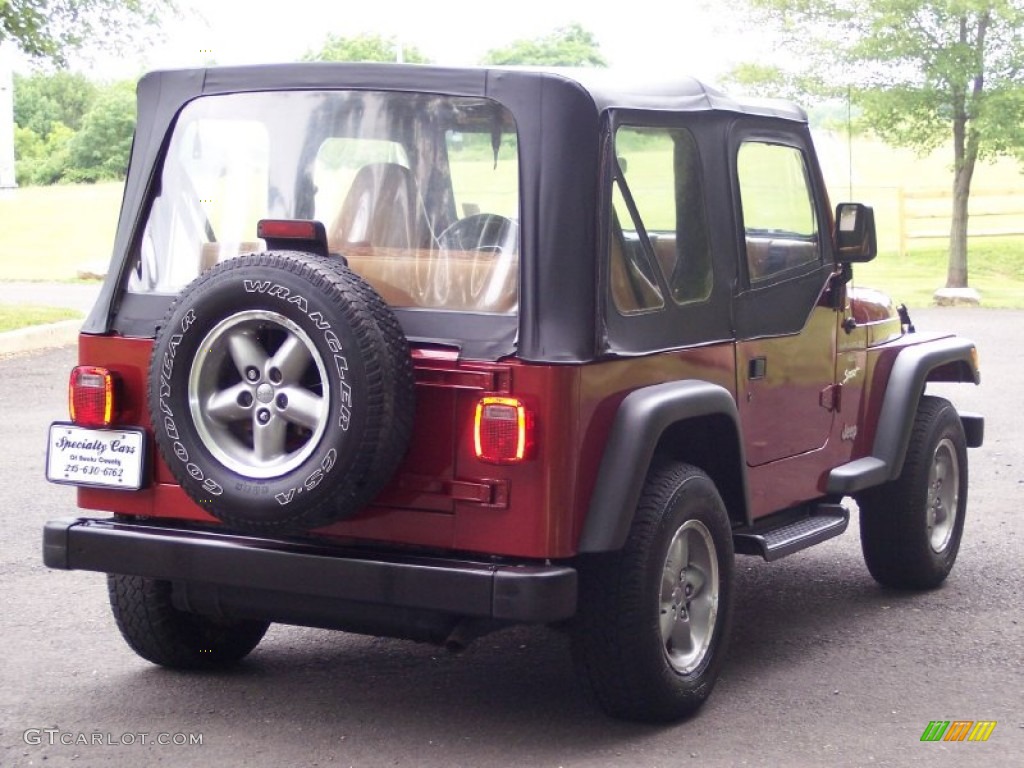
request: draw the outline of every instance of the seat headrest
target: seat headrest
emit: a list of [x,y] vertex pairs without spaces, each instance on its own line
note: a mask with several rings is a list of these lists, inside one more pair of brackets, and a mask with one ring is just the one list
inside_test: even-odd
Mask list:
[[415,186],[411,170],[397,163],[372,163],[364,166],[356,173],[341,209],[330,230],[329,239],[342,245],[349,243],[361,243],[384,247],[408,248],[415,245],[413,217],[415,196]]

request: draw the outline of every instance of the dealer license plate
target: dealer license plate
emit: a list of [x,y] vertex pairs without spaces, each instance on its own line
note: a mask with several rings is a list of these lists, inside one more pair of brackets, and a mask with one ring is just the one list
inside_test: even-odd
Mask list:
[[87,486],[94,486],[136,490],[142,486],[145,444],[145,432],[140,429],[91,429],[68,423],[57,422],[50,425],[46,470],[46,477],[50,482]]

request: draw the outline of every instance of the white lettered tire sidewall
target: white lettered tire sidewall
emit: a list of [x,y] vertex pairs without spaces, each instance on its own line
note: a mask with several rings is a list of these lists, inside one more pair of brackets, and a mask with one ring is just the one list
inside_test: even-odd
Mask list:
[[[213,268],[184,290],[171,309],[157,336],[150,372],[150,410],[156,441],[164,460],[189,497],[214,516],[237,528],[256,531],[309,529],[351,515],[368,495],[367,482],[386,474],[373,465],[381,432],[388,429],[388,402],[396,399],[388,390],[388,364],[377,359],[387,348],[367,299],[381,301],[368,285],[337,260],[291,252],[271,252],[240,257]],[[277,405],[285,391],[316,404],[319,423],[297,426],[280,417],[282,455],[275,464],[257,449],[258,417],[279,418]],[[280,337],[308,350],[294,357],[303,368],[286,389],[273,365]],[[203,413],[215,404],[228,415],[223,425]],[[397,408],[408,409],[412,393],[401,392]],[[250,358],[262,362],[246,367],[240,361]],[[218,450],[218,439],[229,451]]]

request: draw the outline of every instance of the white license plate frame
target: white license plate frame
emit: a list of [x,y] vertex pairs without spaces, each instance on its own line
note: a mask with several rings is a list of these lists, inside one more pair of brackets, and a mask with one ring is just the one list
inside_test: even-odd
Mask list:
[[100,429],[83,427],[69,422],[54,422],[49,426],[46,466],[46,479],[53,483],[79,486],[138,491],[143,486],[146,451],[146,435],[144,430],[139,428]]

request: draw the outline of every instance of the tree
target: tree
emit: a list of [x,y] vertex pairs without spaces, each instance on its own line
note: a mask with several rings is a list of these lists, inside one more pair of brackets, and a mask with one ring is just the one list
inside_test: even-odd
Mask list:
[[71,140],[68,147],[68,168],[63,180],[75,182],[93,182],[110,179],[123,179],[127,169],[134,131],[136,103],[134,82],[124,81],[107,87],[102,90],[82,122],[82,127]]
[[946,287],[963,288],[968,286],[967,244],[969,195],[977,159],[1011,153],[1024,154],[1024,0],[787,0],[746,0],[746,4],[761,15],[758,21],[779,29],[798,63],[788,70],[746,71],[749,83],[761,79],[820,93],[852,91],[868,123],[880,136],[896,144],[927,152],[953,138],[953,205]]
[[[135,125],[135,96],[134,83],[127,81],[99,87],[82,76],[59,72],[54,74],[19,78],[15,94],[15,110],[18,117],[14,137],[18,184],[51,184],[59,182],[91,182],[124,178]],[[68,101],[58,101],[65,95]]]
[[484,63],[499,65],[579,66],[606,67],[607,63],[600,51],[600,47],[595,37],[578,23],[572,23],[540,38],[516,40],[504,48],[493,49],[485,55]]
[[0,0],[0,43],[11,41],[26,54],[35,58],[48,60],[60,66],[66,65],[66,53],[82,47],[86,42],[99,46],[114,47],[127,42],[137,43],[140,30],[145,26],[153,24],[163,12],[174,8],[173,0]]
[[68,168],[68,154],[71,141],[75,134],[71,129],[58,121],[52,125],[50,131],[45,137],[41,137],[30,129],[15,126],[14,139],[14,147],[16,159],[16,182],[20,185],[46,185],[53,184],[61,180]]
[[366,34],[349,37],[329,33],[319,51],[308,51],[302,58],[307,61],[364,62],[395,62],[400,60],[406,63],[429,63],[428,59],[414,46],[399,45],[395,37],[386,38],[376,34]]
[[14,151],[17,183],[23,185],[51,184],[60,180],[67,170],[70,142],[96,98],[97,86],[82,75],[61,71],[50,74],[36,74],[29,76],[15,75],[13,107],[15,127],[14,136]]
[[60,70],[50,74],[39,73],[28,76],[14,75],[14,120],[18,127],[31,130],[44,140],[51,132],[54,125],[59,123],[75,131],[80,128],[84,117],[95,99],[97,90],[96,85],[83,75]]

